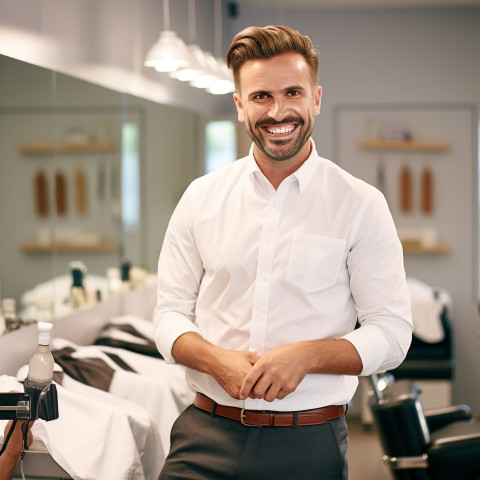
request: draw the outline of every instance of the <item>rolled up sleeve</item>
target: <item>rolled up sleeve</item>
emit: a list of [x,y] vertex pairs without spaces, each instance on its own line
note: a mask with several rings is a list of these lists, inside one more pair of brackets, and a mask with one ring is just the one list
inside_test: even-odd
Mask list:
[[363,368],[361,375],[368,375],[381,372],[395,368],[404,360],[411,342],[413,328],[410,301],[403,261],[403,252],[394,223],[383,195],[377,192],[366,206],[354,234],[354,238],[348,259],[348,267],[350,275],[350,288],[356,305],[358,322],[361,326],[343,337],[352,343],[361,357]]

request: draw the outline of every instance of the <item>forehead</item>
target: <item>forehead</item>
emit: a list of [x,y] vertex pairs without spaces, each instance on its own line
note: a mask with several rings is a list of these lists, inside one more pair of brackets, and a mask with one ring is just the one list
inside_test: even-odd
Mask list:
[[271,58],[250,60],[246,62],[241,68],[240,73],[240,84],[242,92],[246,94],[251,91],[263,90],[268,91],[281,90],[290,86],[304,86],[305,88],[311,83],[310,76],[310,68],[303,56],[298,53],[291,52],[275,56]]

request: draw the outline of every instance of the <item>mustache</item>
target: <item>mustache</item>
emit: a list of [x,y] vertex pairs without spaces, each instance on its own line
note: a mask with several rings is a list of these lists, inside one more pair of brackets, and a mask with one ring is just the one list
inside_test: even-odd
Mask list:
[[265,126],[272,126],[285,124],[292,123],[296,123],[300,125],[304,125],[304,121],[302,118],[298,117],[286,117],[286,118],[279,121],[270,118],[257,121],[255,125],[256,129]]

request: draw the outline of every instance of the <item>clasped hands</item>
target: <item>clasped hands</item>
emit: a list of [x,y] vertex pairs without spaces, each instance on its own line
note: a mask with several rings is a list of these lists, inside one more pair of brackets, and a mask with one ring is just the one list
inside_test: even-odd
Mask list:
[[254,398],[261,399],[271,402],[276,399],[282,399],[295,390],[308,372],[308,356],[303,352],[300,344],[294,343],[277,347],[260,355],[251,352],[227,350],[223,349],[218,360],[220,365],[214,376],[219,383],[231,397],[238,399]]

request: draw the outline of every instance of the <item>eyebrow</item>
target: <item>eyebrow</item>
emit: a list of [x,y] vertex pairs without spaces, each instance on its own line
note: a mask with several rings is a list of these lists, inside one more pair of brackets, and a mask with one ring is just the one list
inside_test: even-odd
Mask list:
[[[282,92],[285,93],[294,90],[300,90],[305,92],[306,88],[300,85],[293,85],[295,86],[290,86],[283,89]],[[262,94],[269,94],[272,92],[268,90],[257,90],[248,94],[248,97],[257,96],[255,95]]]

